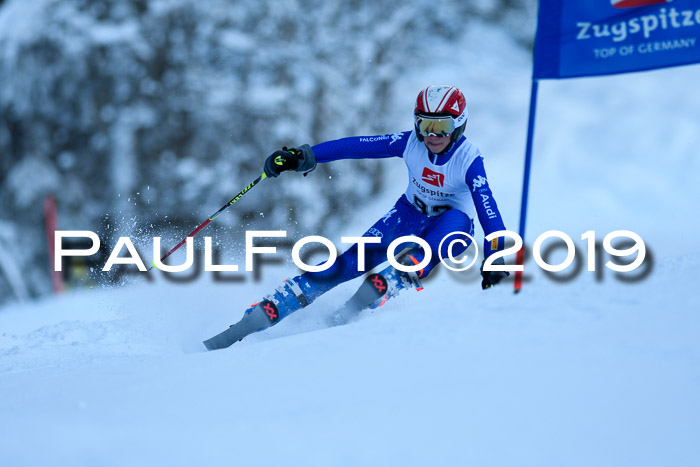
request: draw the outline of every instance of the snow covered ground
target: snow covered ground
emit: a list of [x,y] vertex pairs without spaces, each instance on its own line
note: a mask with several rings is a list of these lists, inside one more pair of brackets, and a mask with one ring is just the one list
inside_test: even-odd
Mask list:
[[[241,465],[444,465],[697,466],[697,434],[700,430],[698,321],[699,297],[677,283],[700,266],[700,255],[663,262],[643,285],[621,286],[615,282],[580,281],[566,286],[538,281],[517,297],[506,286],[481,293],[474,284],[459,285],[443,273],[422,292],[412,291],[350,325],[325,329],[320,304],[226,350],[205,353],[198,343],[237,317],[231,296],[215,286],[158,286],[78,294],[25,307],[13,307],[0,314],[0,403],[1,425],[0,450],[9,465],[182,465],[222,463]],[[255,296],[256,289],[238,295]]]
[[[546,230],[563,229],[582,248],[581,233],[630,229],[641,235],[654,255],[652,273],[640,282],[624,283],[606,269],[601,282],[585,270],[568,282],[556,283],[532,267],[524,292],[516,296],[508,283],[482,293],[475,271],[457,276],[440,269],[421,292],[409,291],[350,325],[327,328],[323,320],[358,284],[344,284],[301,313],[224,351],[205,352],[200,342],[238,319],[244,307],[272,289],[290,270],[269,269],[262,280],[223,285],[206,280],[179,286],[157,279],[156,284],[78,293],[0,309],[0,457],[3,465],[307,465],[670,466],[700,465],[697,437],[700,432],[700,300],[691,287],[700,263],[697,216],[700,97],[691,87],[700,80],[699,66],[616,77],[541,84],[527,243]],[[394,110],[400,130],[410,123],[411,98],[427,82],[453,82],[465,89],[472,109],[467,133],[487,156],[487,172],[509,229],[517,229],[529,86],[529,57],[496,31],[475,31],[466,50],[435,72],[423,70],[398,82],[406,104]],[[384,213],[404,186],[403,178],[382,199],[362,210],[355,226],[337,235],[354,235]]]

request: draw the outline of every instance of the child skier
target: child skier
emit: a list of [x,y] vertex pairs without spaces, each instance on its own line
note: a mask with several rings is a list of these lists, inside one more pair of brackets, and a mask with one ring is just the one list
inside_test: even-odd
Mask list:
[[[390,266],[379,273],[371,275],[344,309],[344,313],[355,313],[366,307],[376,307],[405,288],[420,287],[419,280],[428,276],[442,258],[447,257],[447,242],[443,245],[440,257],[437,251],[441,240],[452,232],[474,233],[473,218],[478,217],[485,234],[506,230],[488,184],[480,151],[463,136],[468,114],[465,97],[455,86],[438,85],[425,88],[418,95],[415,106],[413,130],[389,135],[368,137],[351,137],[319,144],[312,147],[305,145],[275,152],[266,159],[264,171],[268,177],[277,177],[284,171],[310,172],[319,163],[350,159],[400,157],[407,164],[409,178],[408,188],[391,209],[366,232],[362,237],[379,237],[379,243],[365,243],[365,269],[370,270],[387,260],[387,247],[397,238],[410,235],[424,239],[435,253],[427,264],[416,273],[402,272]],[[364,271],[358,271],[358,244],[341,254],[331,267],[321,272],[308,272],[287,280],[273,294],[247,310],[240,322],[204,343],[210,349],[226,347],[249,334],[269,327],[288,315],[308,305],[335,286],[362,275]],[[401,264],[418,265],[423,262],[426,253],[420,248],[414,248],[402,253],[396,260]],[[491,287],[507,276],[507,272],[482,270],[482,288]],[[484,241],[484,257],[503,248],[503,237],[491,242]],[[453,246],[452,255],[456,257],[468,248],[470,239],[462,235],[464,243]]]

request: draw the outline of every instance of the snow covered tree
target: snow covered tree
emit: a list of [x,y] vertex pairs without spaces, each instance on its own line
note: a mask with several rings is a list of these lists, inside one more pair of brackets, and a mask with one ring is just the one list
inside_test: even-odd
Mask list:
[[[258,2],[171,0],[49,0],[41,2],[14,0],[0,5],[0,220],[6,227],[0,241],[12,249],[28,290],[34,295],[49,291],[47,251],[40,202],[47,192],[58,199],[61,229],[93,229],[104,235],[162,235],[167,230],[180,237],[260,173],[265,156],[283,145],[314,144],[330,139],[359,134],[389,133],[410,128],[410,116],[401,122],[390,121],[383,109],[391,108],[395,78],[429,57],[431,47],[457,39],[471,18],[494,16],[503,5],[520,0],[445,1],[438,7],[428,0],[399,3],[387,0],[328,2],[321,0],[262,0]],[[308,179],[289,177],[264,189],[270,191],[217,220],[217,228],[237,233],[241,227],[286,228],[293,235],[298,232],[324,234],[346,222],[353,208],[379,193],[384,176],[382,163],[360,161],[345,173],[331,167],[321,167]],[[0,291],[8,286],[0,271]]]

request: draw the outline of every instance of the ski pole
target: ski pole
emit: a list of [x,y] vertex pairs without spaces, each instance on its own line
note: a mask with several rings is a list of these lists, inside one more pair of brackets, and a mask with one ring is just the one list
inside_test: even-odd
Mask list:
[[[227,203],[223,206],[195,229],[186,237],[160,259],[161,263],[168,257],[186,243],[188,237],[193,237],[223,212],[223,211],[236,202],[246,193],[252,188],[268,176],[263,172],[263,173],[243,189],[243,190]],[[155,262],[153,259],[151,270],[155,266]]]

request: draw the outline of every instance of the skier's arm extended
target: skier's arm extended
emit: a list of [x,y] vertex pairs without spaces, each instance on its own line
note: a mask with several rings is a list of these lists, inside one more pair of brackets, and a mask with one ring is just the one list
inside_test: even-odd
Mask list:
[[[505,229],[504,223],[495,200],[489,186],[485,171],[482,157],[477,157],[469,167],[466,174],[466,182],[469,187],[480,223],[486,235]],[[484,256],[488,257],[494,252],[504,249],[504,240],[502,237],[492,242],[484,241]]]
[[[482,157],[477,157],[468,168],[465,181],[470,189],[480,223],[486,236],[494,232],[506,229],[487,180]],[[485,259],[481,269],[482,281],[482,289],[487,289],[497,284],[510,273],[503,271],[484,270]],[[489,241],[484,240],[484,258],[487,258],[495,252],[505,249],[503,236]],[[505,265],[503,258],[499,257],[492,263],[496,265]]]
[[352,159],[402,157],[411,132],[405,132],[386,135],[350,137],[326,142],[312,147],[306,144],[302,145],[297,148],[285,148],[275,152],[266,159],[265,166],[265,172],[268,177],[277,177],[283,172],[291,170],[299,172],[307,172],[313,170],[318,162],[329,162],[342,159]]
[[321,163],[344,159],[353,159],[402,157],[411,132],[407,131],[405,132],[385,135],[349,137],[322,143],[312,147],[317,162]]

